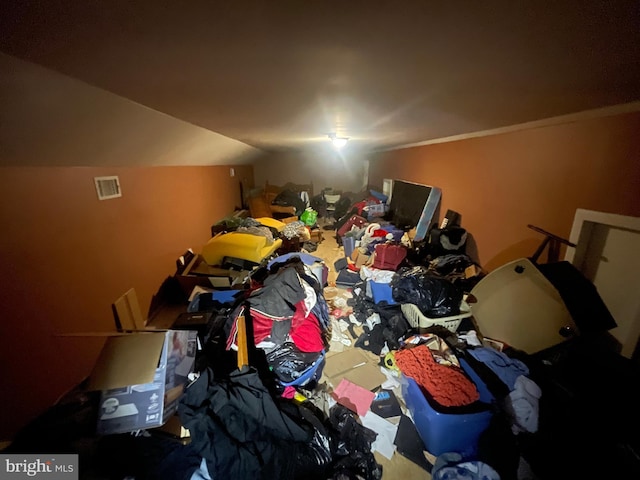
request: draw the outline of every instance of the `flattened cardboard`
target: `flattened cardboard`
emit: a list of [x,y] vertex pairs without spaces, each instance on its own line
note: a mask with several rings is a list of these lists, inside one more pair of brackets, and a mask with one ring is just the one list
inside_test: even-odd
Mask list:
[[[359,252],[355,260],[355,264],[357,268],[359,268],[365,265],[370,265],[372,262],[372,258],[371,260],[372,255],[368,255],[364,253]],[[357,248],[354,252],[358,250]]]
[[125,330],[139,330],[145,328],[145,323],[141,313],[135,289],[131,288],[113,303],[113,308],[116,315],[116,323],[119,328]]
[[380,371],[380,367],[369,363],[368,364],[355,368],[342,375],[342,378],[347,380],[368,390],[372,390],[380,386],[387,378]]
[[152,382],[157,368],[165,338],[164,332],[158,333],[140,333],[129,335],[115,336],[108,338],[91,373],[88,386],[88,390],[106,390],[124,387],[130,385],[143,384]]
[[357,348],[353,348],[333,355],[327,356],[323,373],[331,382],[335,387],[343,378],[368,390],[371,390],[381,385],[386,379],[378,367],[364,352]]
[[334,355],[328,355],[326,358],[326,362],[323,372],[329,377],[336,377],[341,374],[343,374],[356,367],[366,364],[370,360],[363,352],[356,348],[354,348]]

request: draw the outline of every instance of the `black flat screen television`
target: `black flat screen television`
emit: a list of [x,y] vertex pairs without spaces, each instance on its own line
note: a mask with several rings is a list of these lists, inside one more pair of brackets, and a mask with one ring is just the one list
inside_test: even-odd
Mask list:
[[399,180],[394,180],[389,209],[384,218],[398,228],[404,230],[408,230],[417,226],[419,222],[430,194],[432,193],[432,187],[426,185]]

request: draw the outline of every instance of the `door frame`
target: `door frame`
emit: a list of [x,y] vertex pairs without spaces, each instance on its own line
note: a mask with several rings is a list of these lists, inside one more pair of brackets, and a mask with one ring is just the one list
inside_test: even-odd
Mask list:
[[[604,247],[601,241],[606,243],[606,239],[596,242],[594,234],[601,226],[629,231],[638,235],[638,242],[640,242],[640,217],[635,217],[577,208],[569,239],[576,247],[567,247],[565,254],[565,260],[570,262],[584,274],[592,283],[594,274],[588,271],[593,268],[594,262],[590,256],[599,255]],[[640,337],[640,307],[634,314],[630,314],[630,318],[615,319],[619,326],[621,321],[631,323],[625,341],[621,341],[622,345],[621,354],[629,359],[633,356]],[[631,292],[630,298],[638,298]],[[592,265],[588,270],[587,264]],[[626,255],[623,251],[619,255]],[[592,243],[592,236],[595,241]]]

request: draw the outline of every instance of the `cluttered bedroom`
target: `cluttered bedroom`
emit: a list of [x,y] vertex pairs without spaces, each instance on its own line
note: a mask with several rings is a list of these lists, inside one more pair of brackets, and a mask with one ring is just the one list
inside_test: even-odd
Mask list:
[[[379,479],[407,475],[411,478],[559,478],[570,473],[594,471],[591,455],[608,458],[607,471],[638,467],[627,454],[637,447],[634,381],[638,363],[622,356],[619,342],[608,331],[619,326],[588,274],[602,258],[617,230],[638,236],[638,219],[579,209],[568,240],[534,225],[526,225],[539,239],[536,249],[489,272],[477,261],[472,232],[465,228],[462,214],[450,209],[441,214],[441,188],[398,179],[384,179],[382,186],[353,193],[327,188],[316,194],[312,184],[267,185],[249,192],[245,206],[211,224],[211,238],[196,251],[188,249],[175,258],[176,272],[165,279],[154,298],[158,307],[145,319],[134,287],[113,301],[113,327],[90,375],[19,432],[5,452],[78,454],[83,478],[258,478]],[[559,256],[567,248],[573,253],[572,262]],[[95,333],[73,333],[69,337],[101,336]],[[616,251],[623,261],[629,252]],[[604,408],[615,398],[615,408]]]
[[570,478],[640,478],[640,281],[640,70],[637,2],[542,2],[524,7],[508,1],[437,5],[432,2],[343,2],[338,10],[315,2],[140,2],[12,2],[0,16],[0,223],[1,227],[0,352],[0,477],[105,480],[386,480],[397,479],[550,480]]

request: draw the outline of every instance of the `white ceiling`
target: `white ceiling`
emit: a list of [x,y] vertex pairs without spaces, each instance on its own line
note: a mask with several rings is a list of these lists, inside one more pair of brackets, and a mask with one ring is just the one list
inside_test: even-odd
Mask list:
[[191,0],[187,2],[134,1],[20,1],[3,6],[0,18],[0,51],[76,78],[172,116],[263,149],[305,148],[327,142],[327,133],[334,132],[352,138],[349,148],[380,149],[501,127],[559,115],[640,100],[640,0],[567,0],[376,1],[293,1]]

